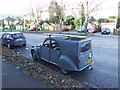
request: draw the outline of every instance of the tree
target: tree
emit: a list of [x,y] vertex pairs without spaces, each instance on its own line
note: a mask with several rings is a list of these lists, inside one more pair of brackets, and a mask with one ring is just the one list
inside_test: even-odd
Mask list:
[[120,27],[120,18],[117,19],[116,28],[119,29]]
[[60,12],[59,14],[60,9],[58,3],[55,1],[51,0],[48,10],[49,14],[49,21],[53,23],[58,23],[59,21],[59,16]]
[[79,18],[76,18],[74,21],[75,29],[77,30],[79,28],[80,24],[81,23]]
[[61,24],[60,25],[60,34],[62,30],[62,24],[64,17],[64,8],[62,4],[62,0],[61,1],[61,5],[57,5],[59,4],[55,1],[57,0],[51,0],[48,10],[49,14],[49,21],[56,24],[57,23]]
[[80,16],[80,27],[82,27],[85,21],[85,14],[84,7],[82,2],[80,2],[80,8],[79,12]]
[[106,21],[105,20],[104,18],[100,18],[99,20],[98,18],[98,23],[102,23]]
[[0,24],[3,28],[3,32],[4,30],[4,25],[5,27],[4,19],[2,19],[1,21],[0,19]]
[[5,18],[7,19],[6,20],[9,26],[10,26],[11,17],[9,16]]
[[116,16],[110,16],[107,18],[112,19],[116,19]]
[[67,16],[64,20],[64,24],[67,25],[74,25],[74,21],[72,20],[76,19],[71,15]]
[[[12,32],[12,28],[11,27],[15,25],[13,24],[15,20],[16,19],[12,16],[13,17],[8,16],[7,18],[6,16],[6,22],[7,20],[9,27],[10,25],[10,29]],[[11,22],[11,23],[10,24],[10,22]]]
[[[89,20],[89,15],[93,12],[98,10],[100,5],[103,3],[101,2],[95,5],[95,7],[93,7],[90,11],[89,9],[92,4],[91,2],[89,6],[88,7],[89,2],[88,4],[88,0],[86,2],[86,10],[85,19],[84,26],[86,29],[87,30],[87,28]],[[95,0],[93,0],[93,1],[94,1]],[[86,32],[87,32],[88,31],[86,31]]]

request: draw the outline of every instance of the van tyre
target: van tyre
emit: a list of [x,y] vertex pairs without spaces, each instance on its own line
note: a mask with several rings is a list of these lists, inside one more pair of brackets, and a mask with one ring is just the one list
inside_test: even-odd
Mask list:
[[63,68],[60,68],[62,73],[65,75],[68,75],[69,73],[69,71]]
[[32,50],[32,57],[34,61],[37,61],[37,57],[34,50],[33,52]]
[[92,70],[94,68],[91,66],[89,66],[89,70]]

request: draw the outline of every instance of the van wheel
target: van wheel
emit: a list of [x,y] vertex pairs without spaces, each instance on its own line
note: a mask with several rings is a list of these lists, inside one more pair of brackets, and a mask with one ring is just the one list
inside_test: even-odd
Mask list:
[[65,69],[61,68],[60,68],[62,73],[65,75],[68,75],[69,73],[69,71]]
[[33,52],[32,50],[32,57],[34,61],[37,61],[37,57],[34,50]]
[[89,66],[89,70],[92,70],[94,68],[91,66]]
[[11,43],[7,43],[7,47],[10,49],[14,48],[9,44]]

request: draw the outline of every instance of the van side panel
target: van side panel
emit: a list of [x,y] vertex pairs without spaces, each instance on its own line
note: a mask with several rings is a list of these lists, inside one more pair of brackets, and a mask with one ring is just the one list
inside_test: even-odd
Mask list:
[[62,41],[59,43],[61,48],[61,52],[60,50],[61,55],[59,56],[64,56],[62,55],[69,57],[72,63],[78,68],[78,64],[77,66],[78,62],[77,64],[78,60],[78,47],[79,43],[80,42],[76,41],[67,40],[65,41],[66,40]]
[[78,69],[74,63],[75,62],[72,62],[71,58],[70,58],[67,56],[64,55],[60,57],[58,61],[58,66],[63,68],[67,70],[75,71],[79,70]]

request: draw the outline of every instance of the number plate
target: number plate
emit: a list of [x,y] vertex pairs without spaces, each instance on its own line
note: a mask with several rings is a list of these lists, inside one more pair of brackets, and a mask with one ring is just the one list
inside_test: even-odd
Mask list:
[[18,38],[20,39],[15,39],[18,40],[22,40],[22,38]]
[[88,57],[88,61],[86,62],[91,63],[91,60],[93,59],[89,58]]

